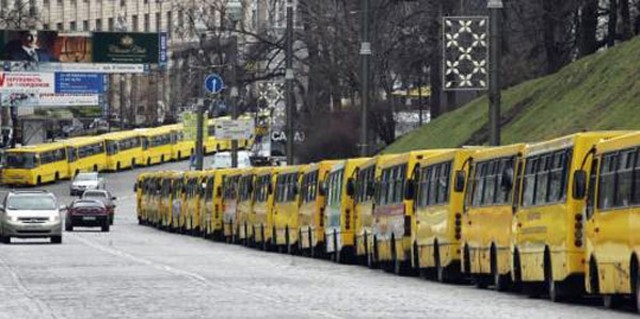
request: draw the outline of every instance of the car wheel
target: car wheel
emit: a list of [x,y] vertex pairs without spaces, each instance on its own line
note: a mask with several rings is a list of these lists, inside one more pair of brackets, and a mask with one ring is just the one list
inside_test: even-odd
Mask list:
[[103,224],[101,228],[102,232],[109,232],[110,228],[110,225],[108,220],[106,220],[104,224]]
[[66,224],[65,227],[65,231],[72,232],[73,230],[73,226],[70,224]]
[[56,236],[52,236],[51,239],[51,243],[54,244],[61,244],[62,242],[62,236],[60,235]]
[[110,216],[109,217],[109,225],[113,225],[114,220],[114,216],[112,215]]
[[0,236],[0,241],[4,244],[10,244],[11,242],[11,237],[9,236]]

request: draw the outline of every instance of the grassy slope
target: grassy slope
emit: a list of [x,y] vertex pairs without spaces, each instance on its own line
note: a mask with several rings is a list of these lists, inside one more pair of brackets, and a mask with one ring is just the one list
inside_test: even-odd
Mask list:
[[[502,143],[529,142],[548,139],[576,132],[585,129],[640,129],[640,60],[637,55],[640,50],[640,37],[607,51],[584,58],[564,68],[556,74],[526,82],[502,92]],[[488,102],[486,97],[482,97],[453,112],[448,113],[434,121],[402,137],[383,151],[383,153],[397,153],[415,149],[450,147],[469,145],[486,144],[488,140]]]

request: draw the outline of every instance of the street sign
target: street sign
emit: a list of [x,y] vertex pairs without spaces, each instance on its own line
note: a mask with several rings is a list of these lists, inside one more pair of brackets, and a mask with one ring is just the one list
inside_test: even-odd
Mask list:
[[224,86],[224,84],[222,78],[217,74],[210,74],[205,78],[204,87],[205,89],[208,93],[213,94],[217,94],[221,92]]
[[220,121],[218,125],[216,125],[215,134],[216,139],[226,139],[235,140],[250,139],[253,137],[255,130],[254,123],[253,119],[243,119],[239,120],[224,120]]

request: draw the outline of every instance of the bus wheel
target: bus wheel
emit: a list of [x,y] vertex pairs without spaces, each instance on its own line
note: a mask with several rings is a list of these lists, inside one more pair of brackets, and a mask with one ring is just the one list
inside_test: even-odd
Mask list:
[[631,270],[631,284],[633,295],[635,301],[636,311],[640,313],[640,275],[638,270],[639,266],[638,261],[635,255],[634,255],[632,259],[632,263],[630,268]]
[[589,282],[591,290],[591,294],[600,294],[599,282],[598,269],[596,261],[592,257],[589,263]]
[[42,181],[41,176],[37,176],[37,180],[36,183],[38,186],[42,184]]
[[117,162],[116,167],[116,171],[120,171],[121,170],[121,166],[120,162]]
[[58,180],[60,179],[59,172],[56,172],[54,178],[54,182],[60,181]]
[[285,229],[285,243],[286,247],[285,250],[287,254],[292,254],[293,251],[291,246],[290,237],[289,228],[288,225]]
[[177,155],[177,159],[175,160],[179,160],[182,159],[182,156],[180,151],[178,151]]
[[264,227],[265,226],[261,225],[261,238],[262,250],[265,251],[267,250]]
[[509,281],[510,277],[510,274],[503,275],[499,274],[497,252],[494,245],[491,251],[491,269],[493,276],[493,283],[496,291],[502,292],[507,291],[510,285]]
[[161,159],[160,160],[161,164],[165,162],[165,158],[164,155],[161,155]]
[[308,230],[309,244],[309,255],[311,258],[315,258],[316,257],[315,250],[315,245],[313,241],[313,237],[311,228],[310,226]]
[[402,262],[399,260],[397,250],[396,242],[395,237],[392,236],[391,245],[391,256],[393,268],[393,273],[397,275],[401,275],[404,273],[403,268]]
[[131,161],[131,169],[134,169],[136,165],[136,161],[137,160],[133,159]]
[[544,271],[545,283],[549,297],[552,302],[560,302],[562,299],[561,287],[559,282],[553,280],[552,265],[551,259],[548,250],[545,253]]
[[150,166],[151,164],[151,158],[149,158],[151,157],[147,158],[147,166]]
[[93,171],[96,172],[98,172],[98,166],[96,165],[93,166]]
[[624,299],[621,295],[617,294],[608,294],[602,296],[603,300],[603,306],[608,309],[615,309],[620,308],[622,304],[623,306],[624,300]]

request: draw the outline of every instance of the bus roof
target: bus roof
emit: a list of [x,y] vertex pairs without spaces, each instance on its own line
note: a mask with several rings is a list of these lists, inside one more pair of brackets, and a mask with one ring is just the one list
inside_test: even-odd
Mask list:
[[460,148],[458,149],[454,149],[444,150],[443,152],[431,154],[430,156],[426,156],[420,160],[421,165],[436,163],[447,161],[455,159],[459,157],[464,157],[465,159],[470,157],[476,152],[480,150],[476,148]]
[[592,132],[582,132],[569,135],[546,141],[530,144],[526,147],[525,152],[527,156],[531,156],[556,150],[572,147],[580,139],[606,139],[626,134],[633,131],[594,131]]
[[294,165],[290,166],[284,166],[277,170],[277,173],[285,174],[290,173],[299,172],[303,172],[307,166],[308,165]]
[[80,146],[104,141],[104,138],[101,136],[86,136],[84,137],[78,137],[61,140],[61,142],[68,146]]
[[596,146],[597,153],[604,153],[619,150],[640,146],[640,131],[627,134],[599,142]]
[[6,153],[28,152],[32,152],[36,153],[48,151],[57,149],[64,148],[64,144],[60,142],[56,142],[52,143],[48,143],[32,145],[23,146],[18,148],[8,149],[7,148]]
[[521,143],[517,143],[519,144],[514,144],[502,146],[484,148],[476,150],[472,155],[474,161],[481,161],[515,155],[519,154],[523,155],[526,145],[527,144]]
[[100,136],[104,138],[104,140],[117,140],[125,138],[135,137],[139,136],[139,132],[135,131],[118,131],[120,132],[115,132],[107,133]]
[[455,150],[456,149],[433,149],[429,150],[424,150],[412,151],[400,154],[398,154],[394,157],[387,159],[381,161],[379,165],[383,168],[389,167],[405,163],[407,163],[412,159],[416,161],[420,160],[423,158],[434,155]]

